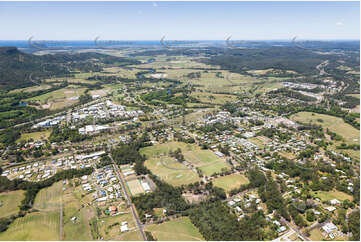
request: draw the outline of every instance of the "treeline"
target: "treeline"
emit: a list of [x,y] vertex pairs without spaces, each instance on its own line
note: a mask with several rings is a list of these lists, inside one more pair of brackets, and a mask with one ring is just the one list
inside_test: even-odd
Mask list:
[[307,102],[312,102],[317,101],[317,99],[313,97],[305,95],[299,92],[295,91],[291,89],[285,88],[281,88],[274,91],[269,92],[269,95],[277,94],[276,95],[280,94],[287,97],[296,99]]
[[237,216],[232,213],[227,205],[219,201],[211,203],[206,202],[201,204],[195,208],[189,211],[189,217],[192,223],[197,227],[199,231],[207,241],[248,241],[265,240],[265,235],[264,228],[266,225],[265,217],[262,211],[260,211],[250,216],[246,216],[241,220],[237,222]]
[[84,140],[88,138],[86,137],[88,136],[79,134],[78,130],[76,129],[71,129],[70,127],[66,126],[61,127],[55,126],[57,127],[54,127],[49,137],[49,141],[52,143],[53,142],[63,142],[68,140],[72,142],[79,142]]

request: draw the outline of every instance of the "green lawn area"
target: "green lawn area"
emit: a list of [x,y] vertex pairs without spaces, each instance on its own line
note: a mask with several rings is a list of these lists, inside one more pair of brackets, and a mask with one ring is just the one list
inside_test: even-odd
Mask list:
[[9,216],[13,214],[15,214],[19,211],[19,207],[18,207],[21,203],[21,202],[24,197],[24,191],[22,190],[16,190],[18,191],[5,192],[0,194],[0,203],[2,204],[0,207],[0,218]]
[[[193,183],[200,180],[198,174],[189,169],[184,165],[178,162],[174,159],[170,157],[163,156],[159,158],[151,158],[145,162],[145,166],[152,171],[152,173],[156,175],[166,182],[172,185],[176,186],[180,186],[180,185]],[[173,168],[175,169],[169,169],[168,167]],[[179,168],[181,170],[175,170]]]
[[330,192],[325,191],[321,191],[313,192],[312,194],[324,201],[335,199],[337,199],[342,202],[342,201],[347,199],[351,201],[353,201],[353,197],[351,195],[335,190],[333,191],[328,191]]
[[153,236],[156,239],[160,241],[189,241],[204,240],[202,236],[194,225],[193,225],[188,217],[183,217],[159,224],[155,224],[147,226],[144,230],[151,232]]
[[240,174],[232,174],[230,175],[229,175],[217,178],[212,181],[215,187],[216,186],[222,188],[227,192],[235,188],[239,188],[241,185],[249,183],[249,181],[244,175]]

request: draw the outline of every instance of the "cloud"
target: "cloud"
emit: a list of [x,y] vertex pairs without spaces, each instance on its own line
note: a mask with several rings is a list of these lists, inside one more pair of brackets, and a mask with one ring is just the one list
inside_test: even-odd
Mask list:
[[155,2],[152,3],[153,7],[158,7],[158,4]]
[[335,24],[338,26],[343,26],[345,24],[341,21],[340,21]]

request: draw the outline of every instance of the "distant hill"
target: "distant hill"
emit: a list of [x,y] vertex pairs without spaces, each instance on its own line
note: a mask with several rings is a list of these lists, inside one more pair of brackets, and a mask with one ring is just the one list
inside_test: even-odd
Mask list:
[[42,55],[41,56],[37,55],[27,54],[20,51],[15,47],[0,47],[0,88],[8,90],[10,89],[26,87],[36,85],[37,80],[43,79],[53,76],[67,76],[71,75],[70,70],[83,71],[101,71],[103,64],[115,64],[120,65],[133,64],[137,64],[138,62],[127,58],[111,56],[92,52],[72,54],[66,53]]

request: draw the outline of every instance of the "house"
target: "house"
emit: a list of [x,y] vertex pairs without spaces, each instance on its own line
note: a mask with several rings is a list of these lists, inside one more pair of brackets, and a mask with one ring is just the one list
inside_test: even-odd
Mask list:
[[328,234],[335,232],[338,230],[337,226],[335,225],[331,222],[328,223],[323,226],[322,227],[323,230]]
[[331,199],[333,200],[330,200],[331,205],[336,205],[342,203],[340,201],[336,199]]
[[336,208],[332,206],[324,208],[330,212],[334,212],[332,211],[336,210]]

